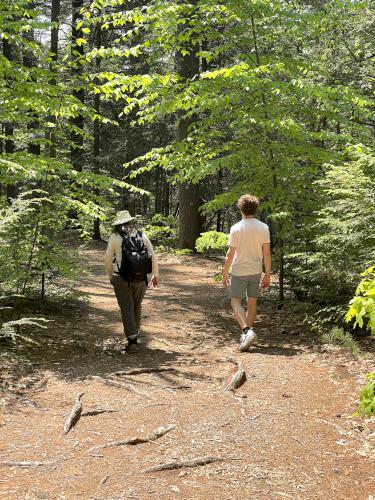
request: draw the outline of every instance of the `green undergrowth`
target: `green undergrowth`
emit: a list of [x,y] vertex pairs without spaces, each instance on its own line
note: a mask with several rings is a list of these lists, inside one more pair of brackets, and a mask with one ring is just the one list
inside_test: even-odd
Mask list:
[[375,415],[375,370],[366,375],[368,382],[363,388],[360,393],[360,401],[358,409],[360,416],[370,417]]
[[330,344],[337,345],[349,351],[354,355],[358,356],[361,352],[360,348],[356,341],[353,338],[351,334],[345,332],[342,328],[334,327],[329,332],[322,335],[321,338],[322,342],[326,344]]

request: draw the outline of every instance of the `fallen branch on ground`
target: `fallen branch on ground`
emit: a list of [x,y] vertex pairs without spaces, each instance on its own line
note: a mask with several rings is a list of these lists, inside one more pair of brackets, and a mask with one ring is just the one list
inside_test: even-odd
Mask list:
[[225,389],[225,391],[231,391],[233,392],[240,387],[246,382],[246,373],[243,367],[241,362],[231,359],[230,361],[237,365],[237,370],[228,386]]
[[147,394],[137,390],[133,386],[121,383],[120,383],[97,376],[93,376],[92,379],[96,380],[106,385],[113,386],[118,388],[122,388],[140,396],[150,399],[153,399]]
[[29,467],[36,467],[48,465],[53,465],[57,462],[56,461],[48,462],[40,462],[34,461],[36,462],[28,461],[23,461],[19,462],[0,462],[0,465],[9,466]]
[[82,404],[80,400],[84,393],[78,393],[76,397],[75,403],[68,418],[65,423],[64,428],[64,434],[67,434],[70,430],[77,423],[81,416],[82,410]]
[[104,413],[111,413],[120,411],[118,410],[114,410],[108,409],[110,410],[104,409],[99,409],[97,410],[90,410],[82,413],[81,416],[82,417],[93,416],[98,415]]
[[158,465],[148,468],[143,470],[142,473],[148,473],[166,470],[178,469],[186,467],[196,467],[206,465],[214,462],[223,461],[224,459],[217,457],[207,456],[196,458],[196,459],[179,462],[176,461]]
[[174,368],[170,367],[165,367],[167,368],[137,368],[124,371],[119,371],[109,374],[109,376],[135,375],[139,374],[150,373],[171,372],[173,372],[178,371]]
[[175,425],[169,425],[165,426],[162,426],[156,429],[147,436],[143,438],[144,437],[135,437],[124,440],[114,441],[109,442],[102,445],[96,446],[88,451],[92,451],[94,449],[102,449],[110,447],[128,445],[136,445],[154,441],[159,438],[166,434],[175,428]]

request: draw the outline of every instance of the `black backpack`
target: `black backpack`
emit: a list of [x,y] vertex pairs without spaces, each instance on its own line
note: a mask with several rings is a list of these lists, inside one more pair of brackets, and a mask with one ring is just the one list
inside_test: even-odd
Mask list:
[[145,281],[147,285],[147,274],[152,271],[152,260],[148,253],[148,252],[143,240],[141,231],[137,231],[135,236],[124,236],[122,242],[122,259],[120,268],[117,263],[120,276],[130,284],[130,282],[138,282]]

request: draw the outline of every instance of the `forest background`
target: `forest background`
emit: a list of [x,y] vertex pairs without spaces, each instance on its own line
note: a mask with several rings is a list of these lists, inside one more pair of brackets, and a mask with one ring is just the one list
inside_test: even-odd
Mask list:
[[375,13],[372,1],[182,0],[178,1],[72,0],[2,0],[0,12],[0,212],[1,339],[19,340],[22,325],[46,326],[42,317],[24,317],[23,306],[33,301],[66,300],[68,291],[62,284],[85,269],[80,248],[70,242],[107,238],[115,212],[124,208],[135,214],[159,251],[224,253],[230,226],[239,219],[234,203],[241,194],[250,192],[261,198],[260,218],[271,226],[273,269],[278,278],[276,286],[280,308],[285,299],[301,303],[313,331],[324,334],[334,325],[354,324],[360,334],[375,332],[375,222],[374,101]]

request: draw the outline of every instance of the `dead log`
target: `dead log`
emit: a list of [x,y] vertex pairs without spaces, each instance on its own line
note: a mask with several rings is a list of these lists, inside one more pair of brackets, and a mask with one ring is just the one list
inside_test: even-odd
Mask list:
[[182,461],[181,462],[175,461],[157,465],[143,470],[142,473],[150,473],[159,471],[166,470],[178,469],[186,467],[194,467],[203,466],[212,463],[225,460],[218,457],[207,456],[203,456],[205,457],[200,457],[192,460]]
[[241,362],[237,361],[236,362],[231,359],[230,361],[237,365],[237,370],[234,375],[229,384],[225,389],[225,391],[231,391],[233,392],[240,387],[246,382],[246,373],[243,367]]
[[145,437],[135,437],[124,440],[114,441],[109,442],[102,445],[96,446],[88,451],[92,451],[92,449],[102,449],[117,446],[132,445],[136,445],[154,441],[159,438],[166,434],[175,428],[175,425],[171,424],[173,425],[162,426],[156,429],[147,436]]
[[169,372],[173,372],[178,371],[174,368],[170,367],[165,367],[167,368],[137,368],[124,371],[117,371],[110,374],[108,375],[111,376],[136,375],[141,374],[152,373]]
[[76,397],[75,403],[68,418],[65,423],[64,428],[64,434],[67,434],[70,430],[77,423],[81,416],[82,410],[82,404],[80,400],[84,393],[78,393]]
[[113,386],[115,387],[124,389],[137,395],[148,399],[153,399],[148,394],[137,390],[131,385],[121,383],[111,380],[107,379],[97,376],[92,376],[92,379],[96,380],[106,385]]

